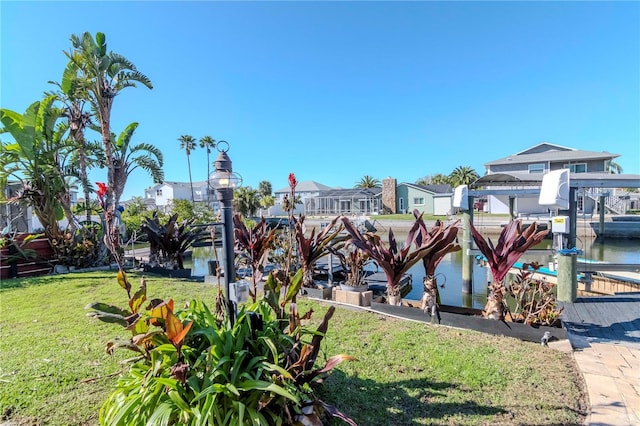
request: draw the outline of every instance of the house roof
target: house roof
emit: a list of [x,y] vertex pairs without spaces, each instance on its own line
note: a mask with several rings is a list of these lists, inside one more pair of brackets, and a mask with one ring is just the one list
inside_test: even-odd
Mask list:
[[340,188],[334,189],[330,189],[320,192],[319,197],[352,197],[356,196],[367,197],[376,197],[382,193],[382,188],[378,187],[373,188],[348,188],[344,189]]
[[451,186],[447,184],[438,184],[420,185],[404,182],[399,185],[405,185],[417,189],[429,192],[433,194],[448,194],[453,193]]
[[[640,187],[640,175],[628,174],[592,173],[570,173],[569,178],[570,186],[578,188],[636,188]],[[485,175],[474,182],[470,187],[477,188],[488,186],[539,186],[541,185],[544,174],[516,173],[512,172],[510,173],[498,173]]]
[[[312,181],[303,181],[301,182],[297,182],[296,188],[296,192],[315,192],[328,190],[333,189],[318,182]],[[274,192],[275,194],[282,193],[290,193],[290,187],[288,186],[278,190]]]
[[555,162],[569,161],[573,162],[591,160],[607,160],[619,157],[621,155],[607,152],[598,152],[581,150],[565,147],[544,142],[533,146],[523,151],[500,159],[485,163],[484,166],[488,166],[526,163],[528,164],[546,162],[550,161]]

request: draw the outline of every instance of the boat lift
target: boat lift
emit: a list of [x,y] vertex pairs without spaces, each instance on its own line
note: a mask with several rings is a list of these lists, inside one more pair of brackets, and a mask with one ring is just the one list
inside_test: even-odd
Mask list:
[[[553,200],[548,202],[543,201],[542,205],[558,205],[558,216],[568,217],[567,232],[562,238],[565,251],[576,248],[577,198],[577,190],[583,188],[640,188],[640,175],[623,174],[579,173],[570,174],[567,169],[547,173],[543,177],[548,175],[552,184],[544,186],[540,179],[540,175],[528,175],[531,177],[518,177],[508,174],[492,174],[481,177],[472,184],[470,190],[465,184],[454,189],[453,206],[461,209],[463,233],[461,248],[463,252],[462,263],[462,294],[473,294],[473,271],[474,255],[470,225],[473,221],[473,206],[475,197],[485,197],[489,195],[509,195],[510,218],[514,219],[514,203],[516,195],[540,195],[544,191],[541,198]],[[577,290],[577,253],[569,251],[564,255],[560,255],[558,267],[558,284],[568,290],[558,294],[558,301],[575,302]],[[521,189],[474,189],[486,187],[505,187],[512,186],[529,187]],[[629,264],[623,269],[640,270],[640,264]],[[600,227],[604,228],[604,215],[600,214]],[[566,170],[566,180],[560,176]]]

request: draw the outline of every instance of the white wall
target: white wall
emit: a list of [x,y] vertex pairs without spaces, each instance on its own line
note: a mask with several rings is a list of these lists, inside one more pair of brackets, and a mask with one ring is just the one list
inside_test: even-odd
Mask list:
[[450,195],[445,196],[434,196],[433,200],[434,202],[434,215],[447,215],[452,209],[452,199]]

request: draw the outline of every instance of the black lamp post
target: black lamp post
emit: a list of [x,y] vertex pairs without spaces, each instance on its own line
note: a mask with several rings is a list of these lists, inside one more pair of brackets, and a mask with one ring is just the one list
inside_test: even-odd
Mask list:
[[235,308],[234,303],[230,298],[230,285],[235,282],[234,250],[233,211],[233,192],[241,183],[241,179],[237,174],[233,173],[232,167],[232,163],[227,153],[229,146],[228,142],[224,141],[219,141],[216,147],[220,153],[214,163],[214,172],[209,177],[209,185],[216,190],[217,198],[220,204],[220,208],[222,213],[223,233],[224,271],[225,296],[227,301],[227,313],[232,325],[235,320]]

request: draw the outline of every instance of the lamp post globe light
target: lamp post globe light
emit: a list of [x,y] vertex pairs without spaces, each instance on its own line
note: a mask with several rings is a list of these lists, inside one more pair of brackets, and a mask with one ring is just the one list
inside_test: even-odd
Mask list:
[[231,160],[227,154],[229,147],[228,141],[219,141],[216,147],[219,152],[218,156],[214,162],[214,171],[209,177],[209,184],[211,188],[215,189],[221,212],[223,228],[223,248],[225,296],[227,304],[227,315],[233,325],[235,318],[235,307],[233,302],[230,297],[230,285],[235,282],[234,249],[233,212],[233,195],[235,189],[240,186],[242,180],[240,176],[233,172]]

